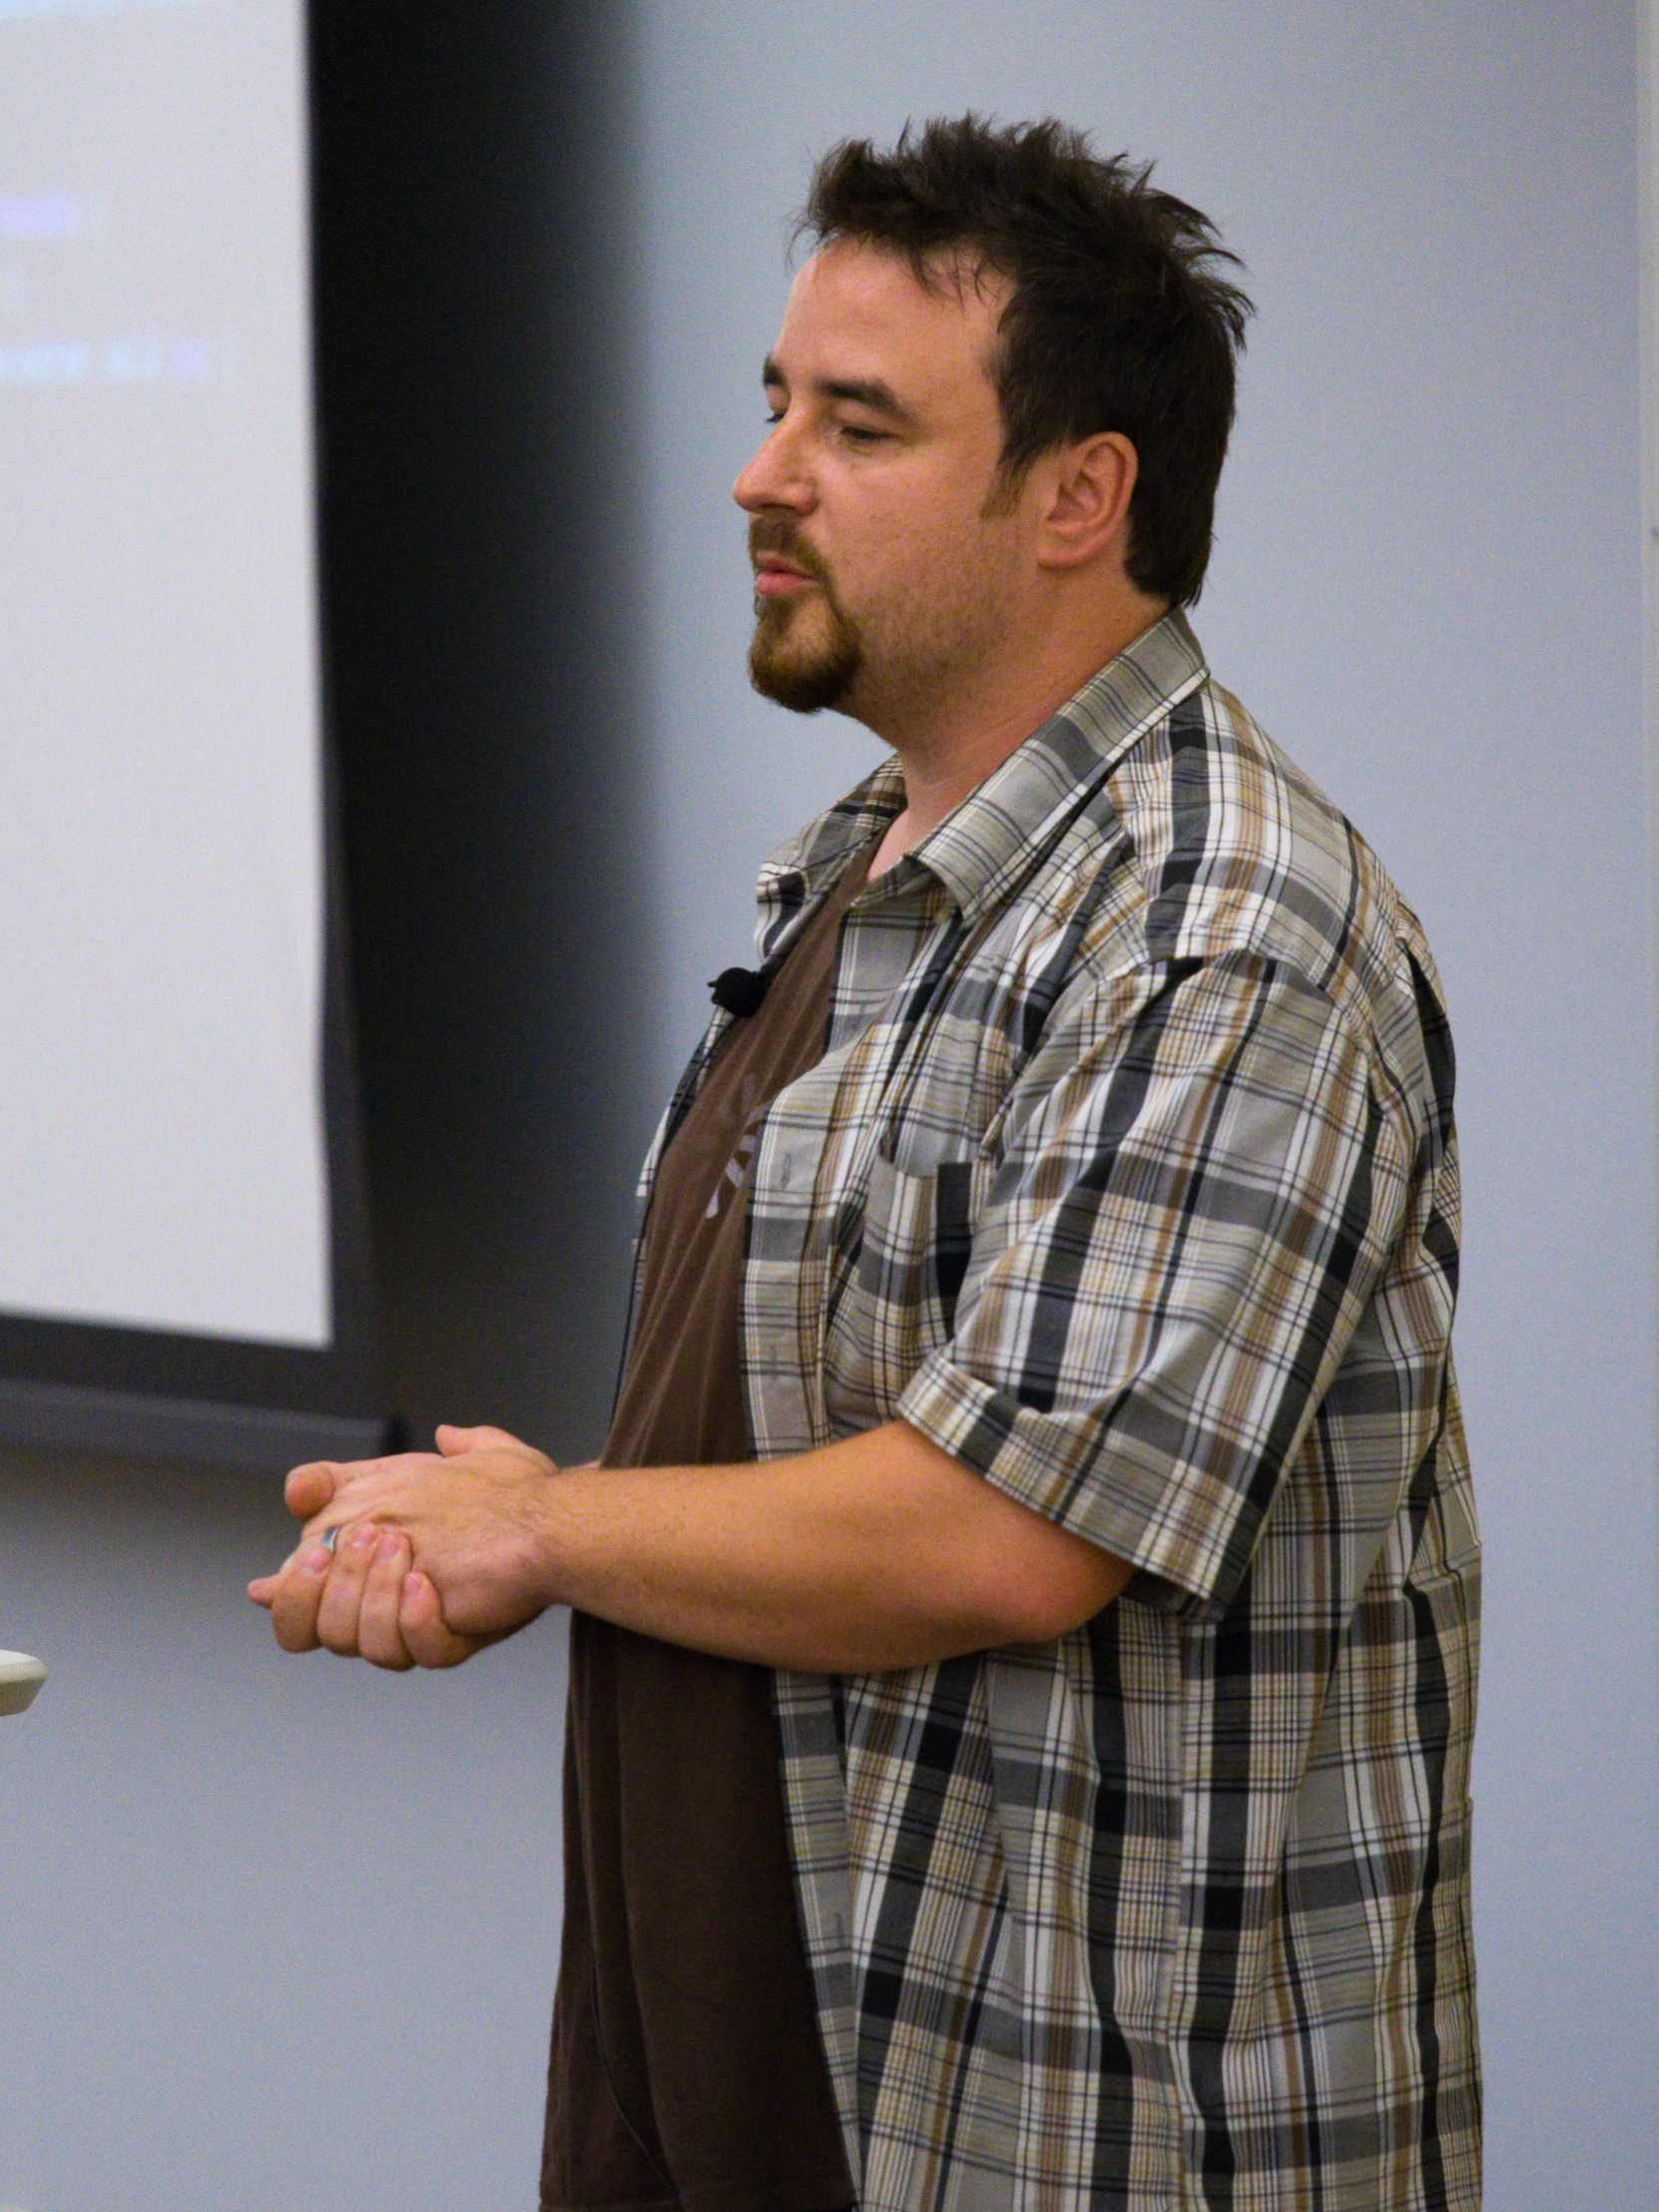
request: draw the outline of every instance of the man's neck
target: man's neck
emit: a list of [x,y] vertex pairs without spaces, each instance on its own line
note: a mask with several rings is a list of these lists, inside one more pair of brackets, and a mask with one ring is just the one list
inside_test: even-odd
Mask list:
[[954,708],[942,701],[926,719],[897,732],[878,730],[896,752],[904,775],[906,806],[887,830],[869,865],[870,877],[882,872],[925,836],[1114,658],[1165,616],[1167,604],[1138,598],[1112,623],[1085,640],[1067,641],[1041,657],[999,671],[978,691],[971,706]]

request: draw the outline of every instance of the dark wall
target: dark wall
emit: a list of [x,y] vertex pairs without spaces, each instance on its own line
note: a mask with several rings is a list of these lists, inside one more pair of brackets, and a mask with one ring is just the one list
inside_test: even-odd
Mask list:
[[620,255],[632,176],[627,63],[599,10],[487,0],[460,9],[420,0],[390,13],[357,0],[319,0],[312,23],[318,342],[330,716],[339,760],[371,1200],[394,1398],[423,1440],[433,1418],[498,1421],[569,1457],[598,1448],[623,1325],[632,1179],[656,1103],[630,1081],[631,1046],[645,1012],[650,909],[642,822],[644,722],[623,634],[640,587],[629,442],[634,357]]

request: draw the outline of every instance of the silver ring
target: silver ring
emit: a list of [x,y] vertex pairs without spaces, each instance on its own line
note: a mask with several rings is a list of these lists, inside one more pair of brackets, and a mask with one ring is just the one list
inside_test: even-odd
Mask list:
[[338,1525],[334,1525],[323,1532],[319,1540],[323,1549],[331,1555],[335,1552],[340,1532]]

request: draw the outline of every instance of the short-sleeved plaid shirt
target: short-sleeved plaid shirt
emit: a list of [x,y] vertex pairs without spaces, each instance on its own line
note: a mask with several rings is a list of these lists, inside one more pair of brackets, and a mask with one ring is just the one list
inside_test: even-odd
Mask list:
[[[1477,2205],[1479,2108],[1466,1867],[1479,1556],[1449,1351],[1459,1223],[1450,1048],[1435,972],[1417,922],[1356,831],[1211,679],[1185,619],[1173,613],[1110,665],[851,908],[841,927],[827,1056],[768,1110],[752,1162],[742,1355],[756,1454],[796,1453],[899,1416],[1012,1497],[1135,1566],[1125,1594],[1059,1640],[870,1677],[779,1676],[784,1780],[804,1927],[850,2166],[865,2212],[1410,2212]],[[775,964],[825,890],[903,804],[890,762],[777,854],[762,874],[761,954]],[[663,1125],[672,1131],[726,1022],[718,1015]]]

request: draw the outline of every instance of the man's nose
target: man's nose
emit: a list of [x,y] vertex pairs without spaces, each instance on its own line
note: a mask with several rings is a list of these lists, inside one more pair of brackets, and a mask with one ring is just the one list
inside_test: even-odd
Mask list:
[[795,440],[786,436],[787,423],[776,425],[735,481],[733,497],[745,511],[754,514],[768,508],[783,507],[799,513],[809,512],[816,499],[810,482],[800,466]]

